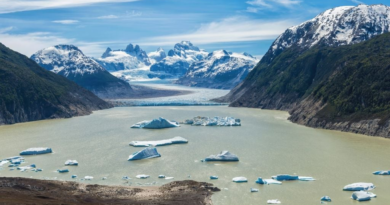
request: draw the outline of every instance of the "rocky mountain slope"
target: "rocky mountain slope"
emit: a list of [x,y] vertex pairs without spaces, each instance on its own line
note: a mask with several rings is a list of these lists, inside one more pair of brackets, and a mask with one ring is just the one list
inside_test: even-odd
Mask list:
[[208,56],[209,53],[202,50],[195,46],[189,41],[182,41],[181,43],[177,43],[174,47],[174,49],[168,52],[168,56],[150,67],[150,71],[157,73],[148,76],[152,78],[154,77],[163,78],[176,78],[180,77],[186,73],[189,67],[193,63],[198,62]]
[[0,124],[10,124],[22,122],[55,118],[68,118],[74,116],[86,115],[95,110],[110,108],[110,105],[93,94],[79,86],[75,83],[61,76],[55,74],[44,69],[27,57],[11,50],[0,43]]
[[124,98],[132,95],[132,90],[129,84],[126,82],[113,76],[94,60],[84,55],[82,51],[73,45],[59,45],[47,48],[46,48],[37,52],[30,58],[39,64],[39,65],[48,70],[63,76],[75,82],[81,86],[91,91],[102,98]]
[[388,91],[385,75],[387,71],[387,49],[389,37],[387,33],[390,29],[390,7],[383,5],[361,5],[354,7],[341,7],[329,10],[302,24],[288,29],[276,39],[265,56],[241,84],[236,87],[226,96],[217,100],[231,102],[231,106],[255,107],[269,109],[287,110],[291,112],[291,120],[306,125],[389,137],[389,134],[378,130],[385,130],[388,122],[386,112]]
[[165,49],[159,48],[154,52],[150,52],[148,55],[152,64],[154,64],[161,61],[168,56],[166,54],[164,50]]
[[189,68],[185,75],[184,75],[178,80],[175,83],[188,86],[202,87],[222,89],[230,89],[234,87],[243,80],[256,64],[258,60],[249,54],[245,53],[241,54],[228,52],[224,50],[219,50],[211,53],[205,58],[198,62],[193,63]]

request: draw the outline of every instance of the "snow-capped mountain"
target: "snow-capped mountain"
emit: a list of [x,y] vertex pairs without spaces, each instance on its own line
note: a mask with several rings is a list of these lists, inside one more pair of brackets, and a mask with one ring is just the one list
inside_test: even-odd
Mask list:
[[211,53],[205,58],[198,62],[193,63],[189,68],[186,74],[174,83],[190,86],[213,88],[224,89],[231,89],[243,80],[247,75],[251,71],[258,61],[256,58],[247,53],[243,53],[243,54],[228,52],[224,50],[219,50]]
[[269,51],[277,55],[285,49],[295,45],[297,45],[303,48],[309,48],[318,44],[324,44],[330,46],[337,46],[358,43],[369,39],[377,35],[390,31],[390,7],[378,4],[379,5],[366,5],[337,7],[326,11],[318,15],[314,18],[299,25],[289,28],[275,40]]
[[123,97],[128,95],[132,90],[129,84],[115,77],[105,70],[101,65],[91,58],[84,55],[80,49],[72,45],[57,45],[55,46],[46,48],[37,52],[31,56],[31,59],[38,63],[42,67],[48,70],[63,76],[71,80],[93,92],[100,97],[104,98],[117,97]]
[[158,50],[154,52],[150,52],[148,55],[150,60],[152,64],[154,64],[161,61],[162,60],[167,56],[164,50],[161,47],[157,49]]
[[155,64],[151,66],[150,71],[159,73],[155,76],[151,76],[149,77],[170,78],[176,78],[184,75],[187,71],[190,65],[204,59],[209,53],[205,51],[200,49],[192,44],[191,42],[187,41],[182,41],[181,43],[177,43],[174,47],[174,49],[168,52],[168,56]]

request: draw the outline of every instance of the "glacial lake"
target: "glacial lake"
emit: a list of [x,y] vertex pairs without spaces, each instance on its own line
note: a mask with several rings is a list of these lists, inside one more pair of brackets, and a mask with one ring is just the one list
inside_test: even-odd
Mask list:
[[[55,153],[45,155],[27,156],[25,165],[34,164],[44,172],[21,172],[17,170],[11,171],[5,166],[0,171],[0,176],[25,177],[45,179],[72,180],[71,175],[75,174],[79,177],[75,181],[98,184],[130,186],[121,177],[126,176],[131,177],[131,186],[149,185],[154,182],[159,185],[173,181],[156,178],[160,174],[173,177],[175,181],[188,179],[209,182],[222,189],[212,197],[215,205],[266,204],[267,199],[279,199],[284,204],[293,205],[320,204],[320,198],[325,195],[331,196],[334,205],[359,204],[374,204],[381,205],[390,203],[390,176],[374,176],[373,171],[390,169],[390,140],[333,131],[314,129],[294,124],[288,121],[288,113],[284,112],[242,108],[231,108],[224,106],[180,106],[178,107],[124,107],[94,112],[92,115],[68,119],[50,120],[0,126],[0,159],[17,155],[21,151],[30,147],[51,147]],[[131,129],[130,125],[143,120],[155,118],[159,116],[178,121],[197,116],[231,116],[242,119],[242,127],[202,127],[183,125],[178,128],[159,130]],[[171,138],[175,136],[181,136],[189,140],[189,144],[165,146],[157,148],[162,157],[138,161],[127,161],[128,155],[142,149],[129,146],[132,140],[158,140]],[[351,200],[352,192],[341,191],[344,186],[355,182],[373,182],[377,187],[372,191],[379,196],[366,203]],[[257,177],[269,178],[278,174],[294,174],[313,177],[318,180],[307,182],[299,181],[285,182],[281,185],[259,185],[254,183]],[[212,154],[216,154],[223,150],[227,150],[239,156],[240,161],[227,163],[217,162],[201,162],[200,160]],[[61,168],[67,159],[76,159],[79,163],[79,167],[69,167],[70,173],[60,174],[55,171]],[[232,177],[245,176],[250,182],[237,184],[232,182]],[[135,179],[138,174],[150,174],[150,179]],[[80,181],[85,176],[94,176],[92,181]],[[210,174],[219,176],[219,180],[209,180]],[[250,188],[258,188],[259,192],[250,194]],[[101,178],[107,176],[107,181]]]

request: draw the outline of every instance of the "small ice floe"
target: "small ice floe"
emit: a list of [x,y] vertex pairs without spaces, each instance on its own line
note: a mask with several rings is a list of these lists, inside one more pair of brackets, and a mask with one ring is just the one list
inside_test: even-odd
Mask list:
[[18,167],[20,165],[18,164],[12,164],[8,165],[8,167]]
[[131,179],[127,176],[124,176],[123,175],[122,180],[128,180]]
[[218,176],[210,176],[211,181],[212,180],[214,180],[218,179]]
[[174,179],[174,177],[165,177],[166,180]]
[[259,192],[259,189],[253,188],[252,189],[251,187],[250,192]]
[[165,175],[159,175],[158,178],[165,178]]
[[300,176],[297,178],[301,181],[314,181],[316,180],[312,177],[304,176]]
[[21,170],[19,171],[23,172],[32,168],[33,167],[27,166],[23,167],[17,167],[17,170]]
[[71,178],[73,179],[77,178],[77,175],[72,175]]
[[159,118],[151,120],[147,120],[139,122],[131,126],[131,128],[137,128],[154,129],[158,129],[169,128],[178,127],[180,126],[179,123],[165,119],[166,118],[159,117]]
[[37,172],[41,172],[44,171],[40,168],[38,168],[34,171]]
[[370,192],[362,191],[356,191],[355,193],[354,191],[351,198],[358,201],[368,201],[372,199],[370,198],[375,198],[376,196],[376,195]]
[[390,171],[377,171],[372,173],[375,175],[390,175]]
[[13,156],[15,157],[10,157],[5,160],[11,161],[16,159],[20,159],[20,160],[24,161],[24,158],[20,156]]
[[331,202],[331,198],[328,196],[325,196],[321,197],[320,201]]
[[281,175],[273,176],[272,175],[272,179],[279,181],[286,181],[299,180],[299,177],[294,175],[282,174]]
[[161,157],[161,156],[158,152],[156,148],[153,148],[149,147],[137,152],[136,152],[129,156],[128,161],[137,160],[147,159],[152,158]]
[[92,180],[94,178],[91,176],[85,176],[84,179],[87,180]]
[[260,176],[255,182],[258,184],[269,184],[267,185],[271,184],[275,184],[280,185],[282,184],[282,182],[272,179],[262,179]]
[[370,183],[360,182],[356,183],[355,183],[347,185],[342,189],[345,191],[364,191],[371,190],[375,188],[374,184]]
[[239,157],[238,159],[237,155],[233,154],[228,151],[222,151],[222,152],[216,155],[210,155],[210,156],[205,158],[204,161],[239,161]]
[[191,119],[188,119],[181,123],[195,126],[241,126],[241,121],[240,119],[236,119],[233,117],[203,117],[199,116]]
[[280,203],[282,202],[277,199],[273,199],[271,200],[267,200],[267,204],[282,204]]
[[19,165],[25,160],[19,159],[13,159],[10,161],[12,163],[10,164]]
[[1,167],[6,164],[10,162],[6,160],[2,161],[0,161],[0,167]]
[[188,143],[188,140],[182,137],[177,136],[177,137],[172,138],[170,139],[155,141],[131,141],[129,145],[136,147],[141,147],[158,146],[162,146],[176,144],[183,144]]
[[136,178],[141,179],[146,179],[150,177],[151,176],[147,175],[141,174],[143,175],[137,175]]
[[236,177],[232,179],[233,182],[240,183],[247,182],[248,181],[247,178],[243,177]]
[[58,173],[66,173],[70,171],[67,169],[58,169],[58,171],[57,169]]
[[35,164],[31,164],[30,167],[35,168],[36,168],[36,165]]
[[102,180],[107,180],[107,177],[102,177]]
[[78,162],[75,160],[68,160],[65,162],[65,166],[78,166]]
[[50,148],[45,147],[47,148],[40,147],[42,148],[30,148],[20,152],[20,155],[34,155],[43,154],[52,153],[52,149]]

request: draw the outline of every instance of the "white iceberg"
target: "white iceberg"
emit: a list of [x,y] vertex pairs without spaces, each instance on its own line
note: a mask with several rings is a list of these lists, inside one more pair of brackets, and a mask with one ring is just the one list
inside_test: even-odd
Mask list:
[[250,191],[253,192],[259,192],[259,189],[251,188]]
[[370,183],[360,182],[359,183],[355,183],[347,185],[342,189],[345,191],[364,191],[371,190],[375,188],[374,184]]
[[47,148],[40,147],[42,148],[30,148],[25,150],[21,152],[20,151],[20,155],[34,155],[43,154],[52,153],[52,149],[50,148],[45,147]]
[[271,184],[275,184],[280,185],[282,184],[282,182],[272,179],[262,179],[260,176],[255,182],[258,184],[269,184],[267,185]]
[[370,192],[360,191],[356,191],[355,193],[354,191],[351,198],[358,201],[368,201],[372,199],[370,198],[375,198],[376,196],[376,195]]
[[228,151],[222,151],[222,152],[216,155],[211,155],[208,157],[203,160],[205,161],[239,161],[239,159],[236,155],[231,153]]
[[377,171],[372,173],[375,175],[390,175],[390,171]]
[[0,161],[0,167],[8,163],[8,161],[6,160],[2,161]]
[[240,183],[247,182],[248,181],[247,178],[243,177],[236,177],[232,179],[233,182]]
[[320,201],[322,201],[331,202],[331,198],[328,196],[324,196],[322,197],[321,197]]
[[272,175],[272,179],[279,181],[286,181],[299,180],[299,177],[294,175],[282,174],[281,175],[273,176]]
[[197,126],[241,126],[241,121],[240,119],[236,119],[233,117],[205,117],[197,116],[199,117],[195,117],[192,119],[188,119],[183,122],[183,124],[185,124]]
[[153,158],[160,157],[162,156],[157,152],[157,149],[153,147],[154,148],[152,148],[149,147],[137,152],[136,152],[129,156],[128,161],[137,160]]
[[170,139],[155,141],[131,141],[129,145],[136,147],[141,147],[158,146],[162,146],[176,144],[181,144],[188,143],[188,139],[187,141],[185,138],[177,136],[177,137],[172,138]]
[[18,165],[22,163],[24,161],[20,159],[13,159],[9,162],[11,162],[11,164]]
[[174,177],[165,177],[166,180],[174,179]]
[[131,128],[138,128],[153,129],[157,129],[170,128],[177,127],[181,126],[176,122],[174,121],[170,121],[161,117],[158,117],[160,118],[147,121],[149,120],[139,122],[131,126]]
[[282,202],[277,199],[273,199],[271,200],[267,200],[267,204],[282,204],[280,203]]
[[78,166],[78,162],[75,160],[67,160],[65,163],[66,166]]
[[87,180],[92,180],[94,178],[91,176],[85,176],[84,179]]
[[31,166],[26,166],[24,167],[18,167],[17,170],[19,170],[23,172],[32,168]]
[[141,174],[143,175],[137,175],[136,178],[142,179],[146,179],[150,177],[151,176],[147,175]]
[[301,181],[314,181],[316,180],[312,177],[304,176],[300,176],[297,178]]

